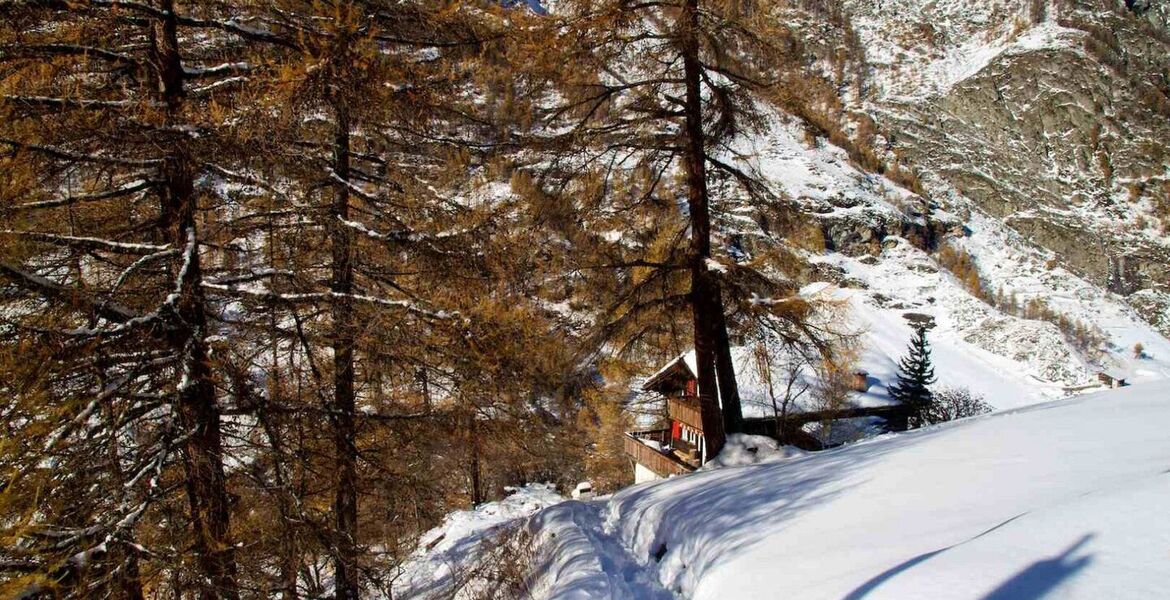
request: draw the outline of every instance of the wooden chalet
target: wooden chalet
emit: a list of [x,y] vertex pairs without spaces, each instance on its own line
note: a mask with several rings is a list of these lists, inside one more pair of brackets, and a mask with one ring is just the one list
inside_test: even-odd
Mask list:
[[[642,389],[662,395],[666,403],[666,422],[659,428],[628,432],[624,441],[625,451],[634,463],[636,483],[692,472],[708,460],[700,408],[694,351],[678,356],[643,383]],[[733,357],[744,413],[744,433],[773,437],[782,443],[813,450],[822,449],[826,446],[816,437],[804,431],[807,424],[843,419],[881,417],[885,430],[906,430],[909,413],[906,407],[896,404],[885,404],[877,406],[851,406],[834,410],[806,410],[801,406],[792,406],[782,418],[777,418],[766,389],[759,380],[748,348],[733,348]],[[852,389],[863,394],[869,390],[871,378],[865,371],[853,373]]]
[[1128,385],[1126,378],[1122,374],[1114,372],[1100,371],[1097,376],[1100,383],[1110,388],[1117,388],[1124,387]]

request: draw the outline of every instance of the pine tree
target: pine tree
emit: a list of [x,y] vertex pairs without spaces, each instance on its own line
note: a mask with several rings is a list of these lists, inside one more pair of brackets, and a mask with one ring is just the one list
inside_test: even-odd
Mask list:
[[889,389],[891,396],[912,411],[912,426],[922,426],[921,412],[933,402],[933,394],[928,386],[936,382],[933,366],[931,362],[930,349],[927,339],[925,327],[917,327],[908,349],[908,354],[901,359],[899,367],[898,382]]

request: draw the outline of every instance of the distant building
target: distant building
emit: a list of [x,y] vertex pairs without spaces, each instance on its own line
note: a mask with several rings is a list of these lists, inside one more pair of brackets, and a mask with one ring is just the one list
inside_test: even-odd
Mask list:
[[1103,371],[1098,373],[1098,380],[1103,384],[1111,388],[1118,388],[1127,386],[1128,384],[1127,380],[1119,373]]
[[868,371],[856,371],[853,375],[852,387],[854,391],[864,393],[868,391],[869,386],[868,375]]

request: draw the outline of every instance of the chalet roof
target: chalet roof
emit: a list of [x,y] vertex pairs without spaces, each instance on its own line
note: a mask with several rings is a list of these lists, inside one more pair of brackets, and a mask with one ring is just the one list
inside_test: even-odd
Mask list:
[[681,369],[685,369],[684,374],[691,378],[697,377],[697,364],[695,356],[695,352],[692,350],[677,356],[669,361],[643,383],[642,389],[646,391],[650,391],[654,390],[664,381]]
[[[773,413],[772,397],[765,377],[760,373],[752,347],[733,346],[731,352],[744,418],[756,418],[771,417]],[[697,359],[693,349],[677,356],[648,378],[642,386],[643,390],[656,390],[664,382],[672,377],[680,374],[689,379],[697,378]],[[773,366],[771,373],[773,388],[778,399],[782,399],[788,376],[787,371],[783,366]],[[851,404],[871,406],[892,403],[887,397],[867,394],[853,396]],[[794,405],[789,407],[789,413],[816,411],[811,391],[805,393]],[[810,385],[815,383],[815,378],[810,372],[802,375],[802,382]]]
[[1107,358],[1104,364],[1100,365],[1096,370],[1098,375],[1104,375],[1116,380],[1126,380],[1133,379],[1136,374],[1135,371],[1137,366],[1133,361],[1121,360],[1115,357]]

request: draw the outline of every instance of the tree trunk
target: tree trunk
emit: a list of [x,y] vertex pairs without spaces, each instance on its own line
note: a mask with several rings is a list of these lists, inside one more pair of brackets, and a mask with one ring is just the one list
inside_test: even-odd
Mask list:
[[698,384],[707,458],[713,457],[722,449],[725,439],[723,419],[720,412],[716,370],[717,316],[722,312],[718,284],[707,265],[711,255],[709,201],[705,167],[704,133],[702,127],[702,106],[698,41],[698,0],[686,0],[681,18],[680,38],[683,54],[685,86],[685,114],[684,153],[691,231],[691,295]]
[[337,456],[337,484],[334,510],[335,514],[336,544],[334,560],[335,576],[335,596],[337,600],[355,600],[360,596],[357,575],[357,486],[356,463],[354,333],[352,294],[354,278],[352,240],[348,226],[342,222],[349,214],[350,124],[347,110],[343,107],[335,107],[336,127],[334,145],[333,168],[338,181],[335,185],[328,227],[331,235],[332,265],[330,286],[334,295],[332,303],[334,370],[334,401],[333,412],[335,449]]
[[469,444],[469,472],[472,491],[472,509],[486,501],[482,487],[480,463],[480,452],[477,427],[476,413],[474,409],[468,414],[466,426]]
[[[300,519],[293,516],[297,499],[294,495],[290,478],[285,472],[284,464],[287,456],[281,436],[284,429],[273,423],[266,407],[280,402],[283,396],[281,384],[280,335],[277,308],[274,304],[269,307],[270,355],[271,364],[266,403],[260,406],[257,417],[265,432],[272,450],[273,476],[277,489],[276,493],[277,507],[282,520],[278,588],[281,600],[298,600],[297,579],[301,561],[298,540],[298,527],[293,523],[300,523]],[[275,249],[276,245],[274,218],[270,215],[268,219],[266,253],[269,269],[277,270]],[[277,288],[275,278],[271,283],[275,292]]]
[[722,403],[723,420],[726,433],[742,433],[744,429],[742,411],[735,371],[730,349],[730,341],[725,319],[720,289],[716,281],[715,298],[714,303],[717,308],[715,328],[716,340],[716,371]]
[[[173,248],[181,249],[185,256],[178,274],[178,293],[173,305],[173,326],[167,336],[170,345],[181,358],[182,376],[176,393],[179,422],[186,437],[183,455],[186,487],[194,536],[194,550],[201,575],[198,579],[199,597],[206,599],[235,599],[239,597],[234,546],[230,538],[229,503],[225,480],[219,409],[212,379],[206,340],[207,322],[196,231],[196,196],[194,186],[195,165],[184,138],[172,142],[162,168],[161,227]],[[158,58],[160,86],[170,123],[177,126],[184,96],[181,59],[178,46],[177,23],[172,0],[162,0],[163,15],[157,20],[153,37]]]

